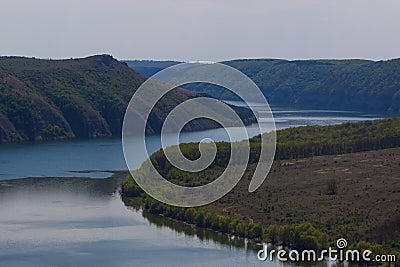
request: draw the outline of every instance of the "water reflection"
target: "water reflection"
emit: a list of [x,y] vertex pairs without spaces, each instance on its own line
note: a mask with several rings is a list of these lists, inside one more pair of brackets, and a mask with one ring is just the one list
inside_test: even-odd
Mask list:
[[[9,180],[0,182],[0,266],[166,266],[177,266],[177,258],[181,266],[257,266],[258,261],[254,253],[239,246],[223,245],[219,241],[225,242],[223,237],[191,228],[191,232],[181,230],[176,231],[169,227],[172,221],[145,214],[125,207],[118,194],[113,193],[121,178],[126,176],[122,174],[111,179],[53,178],[44,178]],[[179,228],[175,221],[176,230],[186,228]]]
[[142,212],[143,217],[147,219],[150,223],[150,224],[160,228],[166,227],[173,230],[178,233],[183,234],[190,237],[195,237],[199,238],[202,242],[217,242],[222,245],[230,249],[237,248],[245,249],[245,251],[252,250],[253,252],[257,251],[262,248],[262,245],[255,242],[254,241],[239,237],[218,232],[210,230],[211,229],[198,228],[191,225],[180,222],[158,215],[152,214],[146,211]]

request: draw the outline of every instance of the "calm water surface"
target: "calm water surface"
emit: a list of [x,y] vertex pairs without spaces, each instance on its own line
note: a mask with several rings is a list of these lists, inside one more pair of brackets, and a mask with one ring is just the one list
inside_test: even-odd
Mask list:
[[[0,266],[278,266],[276,262],[258,262],[255,252],[244,240],[232,239],[227,236],[189,228],[185,230],[162,218],[156,217],[125,207],[114,190],[123,176],[117,175],[110,178],[112,171],[125,170],[126,166],[122,154],[121,141],[117,139],[100,139],[96,140],[80,140],[33,144],[13,144],[0,146]],[[326,125],[344,122],[375,119],[380,116],[359,113],[331,111],[293,110],[274,108],[277,129],[305,125]],[[180,138],[181,142],[198,141],[208,137],[217,141],[229,139],[222,128],[207,131],[181,134]],[[160,149],[160,141],[158,136],[147,137],[147,146],[150,153]],[[248,126],[250,135],[258,134],[256,126]],[[147,155],[137,155],[137,167],[145,159]],[[129,141],[133,143],[142,141],[133,139]]]
[[[81,140],[61,141],[40,143],[6,144],[0,146],[0,180],[31,177],[79,177],[102,178],[110,177],[113,171],[126,169],[126,165],[123,157],[121,139],[94,139],[92,140]],[[351,112],[337,111],[302,110],[291,110],[279,108],[274,108],[274,116],[277,129],[308,125],[328,125],[348,122],[377,119],[381,117],[376,115]],[[180,142],[189,142],[200,141],[205,138],[210,138],[216,141],[230,141],[224,129],[214,129],[200,132],[181,133],[180,138]],[[146,138],[146,143],[149,153],[155,152],[161,147],[160,136],[151,136]],[[250,137],[260,134],[256,125],[251,125],[246,128]],[[138,167],[147,157],[147,155],[141,154],[137,154],[136,163]],[[135,143],[144,142],[132,137],[129,141],[133,147]],[[170,139],[172,142],[172,135]]]
[[[48,181],[41,181],[37,183],[30,181],[24,181],[24,185],[11,183],[13,188],[1,193],[0,217],[0,266],[190,266],[241,266],[244,262],[257,264],[254,252],[229,245],[224,245],[212,239],[201,239],[194,235],[189,235],[159,225],[144,218],[141,212],[128,209],[122,204],[118,195],[109,193],[101,190],[100,181],[92,181],[68,183],[64,179],[56,181],[61,187]],[[95,192],[90,187],[96,187]]]

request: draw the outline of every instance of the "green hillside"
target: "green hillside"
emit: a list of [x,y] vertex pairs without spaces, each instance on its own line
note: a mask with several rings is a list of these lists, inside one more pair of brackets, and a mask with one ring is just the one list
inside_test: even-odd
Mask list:
[[[108,55],[101,55],[80,59],[58,60],[41,60],[32,58],[12,57],[0,57],[0,142],[51,140],[69,138],[88,138],[114,136],[120,136],[124,113],[130,99],[135,91],[146,78],[130,68],[124,63],[118,61]],[[196,94],[186,90],[178,88],[164,96],[150,115],[147,133],[152,134],[160,132],[162,123],[170,110],[180,103],[190,98],[196,97]],[[216,123],[204,119],[200,119],[188,125],[185,130],[189,131],[200,130],[218,127]],[[251,123],[255,119],[249,111],[244,109],[236,109],[246,123]]]
[[30,58],[21,58],[13,57],[0,59],[0,133],[2,141],[33,140],[79,137],[91,137],[110,136],[118,133],[123,117],[125,106],[135,90],[145,79],[108,55],[91,57],[83,59],[65,60],[41,60]]
[[298,61],[274,60],[241,60],[226,62],[230,66],[234,67],[249,75],[260,88],[271,104],[296,106],[303,107],[360,110],[367,112],[394,113],[400,113],[400,59],[386,61],[346,60],[320,60]]
[[[292,61],[276,59],[245,59],[221,62],[238,69],[247,75],[258,85],[270,104],[294,107],[307,108],[354,110],[367,112],[388,113],[396,114],[400,113],[400,59],[396,59],[385,61],[351,60],[298,60]],[[192,84],[184,87],[198,93],[204,93],[220,99],[238,100],[238,98],[227,90],[212,85],[198,84]],[[153,72],[163,68],[162,62],[146,62],[146,70],[147,72],[153,63]],[[141,65],[130,64],[132,68],[140,72],[144,70]]]

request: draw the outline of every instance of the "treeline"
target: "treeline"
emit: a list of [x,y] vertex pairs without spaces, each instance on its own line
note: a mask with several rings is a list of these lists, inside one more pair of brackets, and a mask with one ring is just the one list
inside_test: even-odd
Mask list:
[[[344,123],[339,125],[325,126],[308,126],[291,128],[280,130],[276,132],[277,140],[275,159],[279,160],[301,158],[326,155],[332,155],[398,147],[400,146],[400,118],[389,118],[387,119],[349,123]],[[192,175],[178,170],[177,171],[166,159],[162,149],[152,154],[151,159],[153,163],[164,177],[168,179],[180,180],[179,177],[183,179]],[[213,169],[227,166],[230,156],[230,143],[226,142],[220,142],[216,143],[218,151],[216,157],[208,169]],[[261,137],[257,136],[250,139],[250,156],[249,163],[256,163],[259,157],[261,142]],[[188,159],[195,159],[199,157],[198,143],[189,143],[187,144],[180,144],[181,151]],[[268,132],[266,138],[268,140]]]
[[264,229],[260,223],[254,223],[250,217],[225,216],[219,215],[213,211],[209,211],[203,208],[185,208],[168,205],[158,201],[146,195],[135,182],[133,178],[129,176],[130,177],[121,184],[121,192],[124,197],[135,197],[140,199],[143,209],[153,214],[157,214],[191,224],[203,228],[208,228],[220,232],[233,234],[242,237],[246,237],[259,240],[263,240],[264,234]]
[[[284,129],[277,132],[277,147],[275,157],[277,159],[285,159],[302,158],[315,156],[351,153],[373,150],[391,148],[400,146],[400,118],[390,118],[388,119],[340,124],[329,126],[307,126]],[[260,136],[251,139],[251,142],[257,147],[260,143]],[[252,150],[253,157],[257,158],[256,152],[256,148]]]
[[158,201],[146,195],[135,182],[133,178],[129,176],[130,177],[121,184],[121,193],[124,198],[139,198],[142,209],[151,213],[160,215],[203,228],[211,229],[220,232],[274,244],[301,250],[308,249],[313,249],[320,250],[326,248],[329,243],[329,238],[327,234],[314,228],[311,224],[307,223],[296,225],[272,225],[264,228],[261,223],[255,223],[251,217],[245,216],[229,215],[225,216],[201,207],[195,208],[185,208],[168,205]]
[[[222,233],[255,240],[257,242],[270,243],[274,245],[281,245],[285,248],[290,249],[295,249],[300,251],[312,249],[319,251],[332,247],[336,248],[336,241],[329,238],[329,231],[325,229],[317,229],[307,222],[298,224],[282,225],[264,225],[260,222],[256,222],[249,216],[232,215],[229,211],[226,215],[221,215],[216,212],[207,209],[207,207],[185,208],[167,205],[150,197],[139,187],[130,175],[126,180],[122,182],[120,192],[125,205],[139,207],[145,212],[150,214],[157,215],[172,219],[182,223],[186,223],[201,228],[213,230]],[[346,249],[353,250],[357,249],[361,253],[366,250],[372,251],[369,259],[374,259],[376,255],[385,255],[389,264],[393,264],[393,258],[388,258],[394,256],[396,261],[394,266],[400,266],[400,243],[395,243],[383,245],[364,241],[360,241],[354,244],[350,244]],[[369,264],[369,262],[364,262],[362,258],[354,263],[361,264]]]

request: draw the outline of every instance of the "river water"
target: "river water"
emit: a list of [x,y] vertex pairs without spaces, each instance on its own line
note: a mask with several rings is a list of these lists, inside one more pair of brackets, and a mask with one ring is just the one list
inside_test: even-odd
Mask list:
[[[120,139],[98,139],[94,140],[77,140],[42,143],[9,144],[0,146],[0,266],[276,266],[281,264],[274,262],[258,262],[255,252],[245,240],[176,224],[166,219],[144,214],[140,211],[125,207],[115,189],[125,174],[119,173],[111,177],[115,171],[126,170]],[[350,121],[370,120],[380,118],[376,115],[351,112],[311,110],[293,110],[281,108],[273,108],[277,129],[305,125],[327,125]],[[205,138],[211,138],[216,141],[229,140],[223,128],[199,132],[181,133],[180,142],[199,141]],[[160,149],[160,136],[147,137],[147,147],[150,153]],[[250,136],[258,134],[256,125],[248,126]],[[146,155],[137,155],[137,166],[146,159]],[[133,138],[129,143],[142,142]]]

